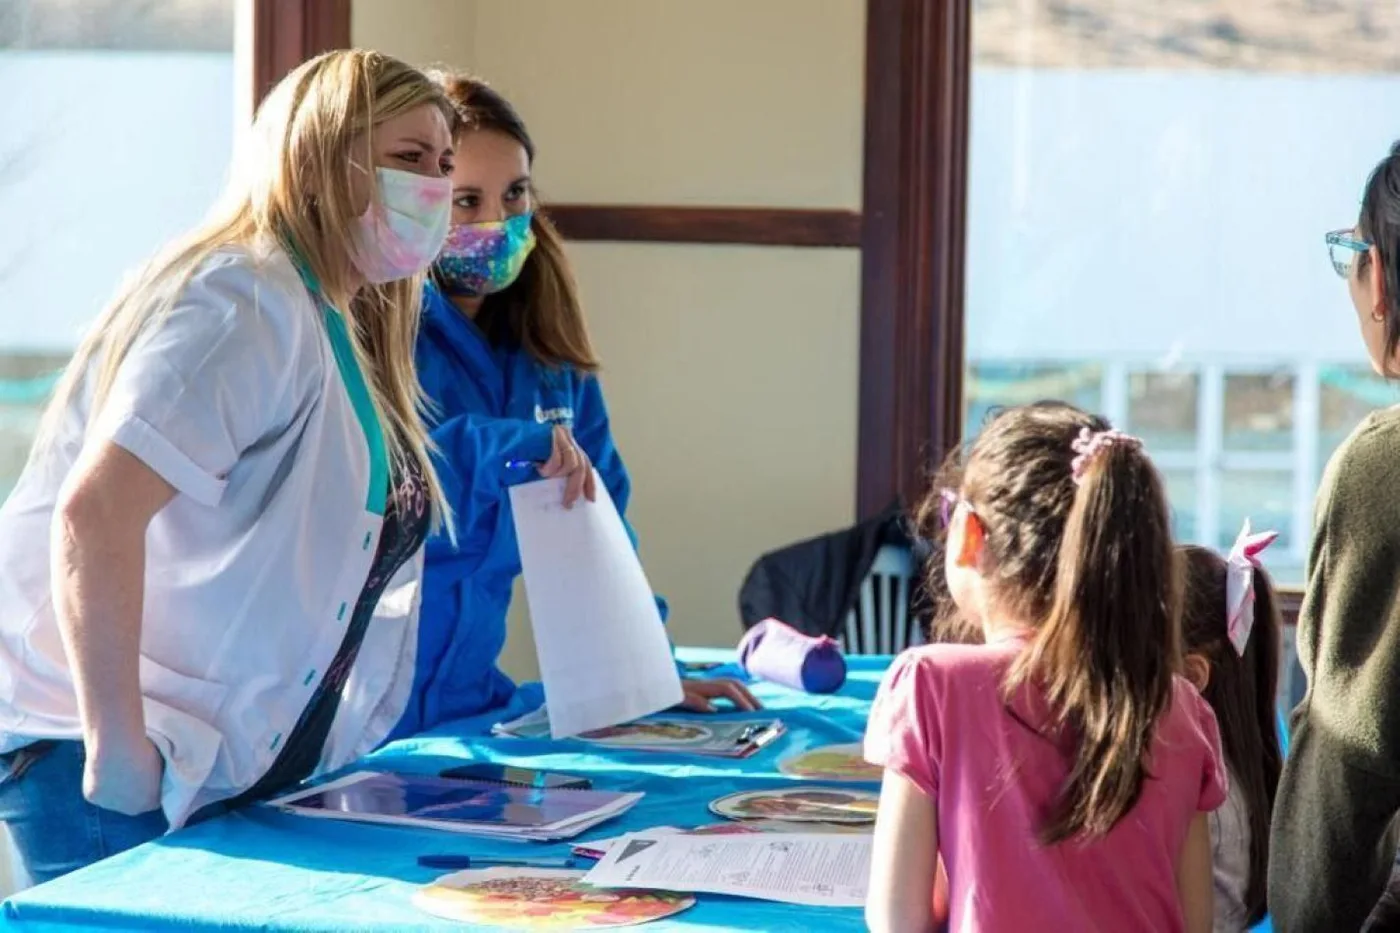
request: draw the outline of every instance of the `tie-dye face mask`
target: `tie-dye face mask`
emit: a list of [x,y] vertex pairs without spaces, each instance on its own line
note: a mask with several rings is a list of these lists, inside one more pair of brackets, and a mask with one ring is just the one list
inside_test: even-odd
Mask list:
[[409,277],[427,268],[442,247],[450,222],[452,186],[450,178],[435,178],[393,169],[377,168],[375,172],[378,196],[358,219],[351,248],[353,263],[371,284],[381,284]]
[[470,297],[479,297],[502,291],[515,281],[536,244],[536,238],[531,228],[532,214],[528,212],[500,221],[453,225],[435,265],[436,277],[448,294]]

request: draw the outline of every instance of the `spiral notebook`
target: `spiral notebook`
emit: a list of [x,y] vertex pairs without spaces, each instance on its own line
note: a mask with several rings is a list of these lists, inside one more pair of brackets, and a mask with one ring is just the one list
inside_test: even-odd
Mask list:
[[320,786],[298,791],[270,801],[270,805],[301,816],[430,828],[469,835],[536,841],[568,840],[629,810],[644,795],[593,790],[517,787],[479,781],[383,772],[362,771]]

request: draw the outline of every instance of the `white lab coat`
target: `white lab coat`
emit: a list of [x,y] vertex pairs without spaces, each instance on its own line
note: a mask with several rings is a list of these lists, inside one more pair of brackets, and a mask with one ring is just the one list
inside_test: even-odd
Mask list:
[[[99,417],[89,422],[89,391],[79,393],[54,444],[36,452],[0,515],[0,752],[40,739],[81,737],[74,687],[56,621],[50,589],[50,528],[58,492],[83,444],[111,440],[137,456],[179,491],[149,526],[139,674],[148,734],[166,760],[161,805],[173,829],[200,807],[247,789],[269,768],[340,646],[376,550],[384,503],[369,503],[370,460],[367,442],[340,374],[322,315],[286,254],[271,245],[260,251],[222,251],[196,271],[169,314],[152,322],[126,358]],[[322,756],[321,770],[339,767],[372,749],[397,722],[406,704],[413,674],[422,548],[387,588],[362,645]]]

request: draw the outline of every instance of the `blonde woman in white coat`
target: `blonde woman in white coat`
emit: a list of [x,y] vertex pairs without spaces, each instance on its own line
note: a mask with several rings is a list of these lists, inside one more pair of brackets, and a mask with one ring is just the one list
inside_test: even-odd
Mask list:
[[259,110],[250,147],[236,159],[236,178],[206,223],[156,257],[103,313],[67,368],[23,477],[0,513],[0,809],[32,878],[41,882],[147,840],[198,816],[276,792],[325,768],[340,766],[375,745],[399,719],[412,678],[421,544],[437,514],[438,488],[418,418],[413,356],[423,272],[443,243],[450,213],[453,113],[436,86],[414,69],[378,53],[342,50],[309,61],[282,81]]

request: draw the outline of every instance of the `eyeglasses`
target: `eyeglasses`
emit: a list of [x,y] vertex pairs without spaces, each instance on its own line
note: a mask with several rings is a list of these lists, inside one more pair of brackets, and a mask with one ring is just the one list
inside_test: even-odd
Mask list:
[[1371,248],[1372,244],[1355,236],[1352,228],[1328,232],[1325,236],[1331,262],[1334,269],[1340,277],[1349,278],[1353,264],[1359,254],[1367,252]]

